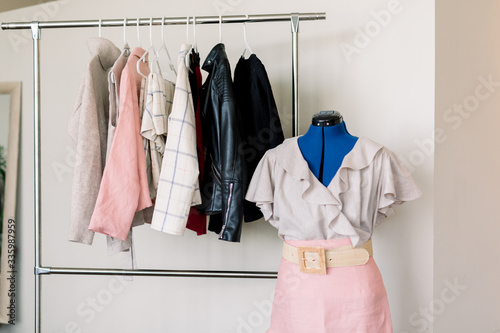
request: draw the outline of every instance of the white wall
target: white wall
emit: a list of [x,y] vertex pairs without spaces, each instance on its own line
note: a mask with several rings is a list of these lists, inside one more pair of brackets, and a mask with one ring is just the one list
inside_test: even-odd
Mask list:
[[[385,0],[325,1],[255,1],[233,0],[169,2],[108,0],[105,7],[100,1],[66,0],[53,4],[0,14],[0,21],[54,20],[151,16],[218,15],[217,6],[229,14],[327,11],[328,21],[300,23],[300,64],[301,130],[305,131],[314,112],[334,108],[342,113],[351,133],[367,136],[385,145],[408,160],[414,176],[424,193],[422,198],[397,209],[397,215],[381,225],[374,235],[375,256],[383,275],[389,297],[395,332],[418,332],[410,323],[411,316],[432,299],[433,154],[419,148],[424,140],[432,138],[434,97],[434,1]],[[42,320],[43,332],[174,332],[265,332],[270,317],[265,308],[271,299],[275,281],[218,279],[138,278],[119,289],[121,280],[110,277],[83,277],[47,276],[42,278]],[[98,34],[96,29],[42,30],[42,87],[43,265],[79,267],[121,267],[121,257],[107,257],[104,237],[96,237],[93,248],[67,242],[71,180],[71,144],[66,128],[80,80],[89,58],[85,39]],[[241,244],[220,243],[213,233],[200,238],[188,233],[182,238],[165,235],[141,226],[136,232],[138,259],[141,268],[156,268],[277,270],[281,246],[275,230],[263,221],[245,225]],[[1,329],[6,332],[28,332],[33,330],[32,131],[32,103],[31,40],[22,32],[1,32],[0,81],[23,81],[23,109],[19,209],[19,249],[18,320],[15,327]],[[290,25],[284,22],[247,26],[249,44],[266,66],[285,127],[290,136],[291,122]],[[223,37],[233,68],[243,48],[242,27],[237,25],[223,25]],[[204,26],[197,29],[199,49],[203,58],[218,40],[217,26]],[[185,27],[167,27],[167,39],[173,55],[185,38]],[[103,28],[103,36],[122,46],[122,30]],[[376,22],[375,14],[390,7],[393,13],[380,24]],[[136,45],[135,28],[127,28],[129,44]],[[97,297],[101,301],[93,312],[86,303]],[[140,29],[143,45],[148,43],[148,27]],[[376,29],[363,39],[356,29]],[[117,290],[110,301],[104,298]],[[155,28],[155,40],[159,40],[159,31]]]
[[[500,45],[498,41],[500,3],[496,1],[463,1],[441,0],[436,2],[436,125],[444,134],[443,139],[436,143],[435,167],[435,243],[434,266],[435,332],[483,332],[488,333],[499,332],[500,326],[500,269],[498,263],[500,225],[497,216],[500,193],[500,178],[498,174],[500,163],[500,150],[496,148],[500,138],[498,127],[500,120],[499,106],[500,102]],[[495,82],[493,86],[482,83],[490,78]],[[451,289],[446,281],[460,285]]]

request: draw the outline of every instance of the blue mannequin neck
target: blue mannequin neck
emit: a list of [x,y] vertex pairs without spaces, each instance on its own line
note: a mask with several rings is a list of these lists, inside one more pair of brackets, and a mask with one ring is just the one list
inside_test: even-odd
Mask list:
[[[326,186],[328,186],[342,164],[344,158],[352,149],[356,143],[358,138],[349,134],[344,122],[333,126],[328,126],[324,127],[311,125],[306,133],[302,136],[298,138],[298,144],[304,158],[307,162],[312,173]],[[323,159],[323,170],[321,170],[322,161]]]

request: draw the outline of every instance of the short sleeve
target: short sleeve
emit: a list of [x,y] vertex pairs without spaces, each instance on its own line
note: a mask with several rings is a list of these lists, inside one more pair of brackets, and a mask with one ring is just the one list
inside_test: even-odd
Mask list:
[[378,187],[379,191],[378,205],[377,224],[386,218],[395,214],[392,207],[399,204],[419,198],[422,194],[415,182],[410,173],[397,156],[386,148],[383,148],[381,156],[382,160]]
[[268,150],[261,159],[254,172],[246,193],[245,199],[256,204],[260,209],[267,221],[271,220],[273,216],[274,203],[274,180],[273,173],[275,165],[275,159],[271,157]]

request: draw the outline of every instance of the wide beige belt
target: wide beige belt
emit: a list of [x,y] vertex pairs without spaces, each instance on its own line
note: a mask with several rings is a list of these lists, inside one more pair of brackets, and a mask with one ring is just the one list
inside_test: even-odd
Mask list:
[[369,257],[373,255],[372,243],[371,239],[358,248],[355,248],[351,245],[329,249],[325,249],[321,247],[295,247],[284,242],[283,253],[283,258],[291,262],[298,264],[301,272],[319,274],[326,274],[326,267],[343,267],[348,266],[363,265],[367,263],[369,259]]

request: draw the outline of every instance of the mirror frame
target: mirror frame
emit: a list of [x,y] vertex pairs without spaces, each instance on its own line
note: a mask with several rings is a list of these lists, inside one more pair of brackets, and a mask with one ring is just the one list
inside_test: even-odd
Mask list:
[[[21,82],[0,82],[0,94],[10,94],[9,129],[7,151],[8,153],[7,160],[5,186],[5,192],[4,209],[3,225],[3,235],[1,256],[0,279],[0,323],[11,324],[15,321],[15,307],[13,317],[9,315],[10,311],[8,307],[13,299],[16,308],[15,297],[16,292],[15,287],[16,278],[15,274],[15,252],[16,208],[17,187],[20,134],[21,96]],[[14,276],[14,280],[9,279],[12,273]],[[11,280],[14,287],[11,291]]]

